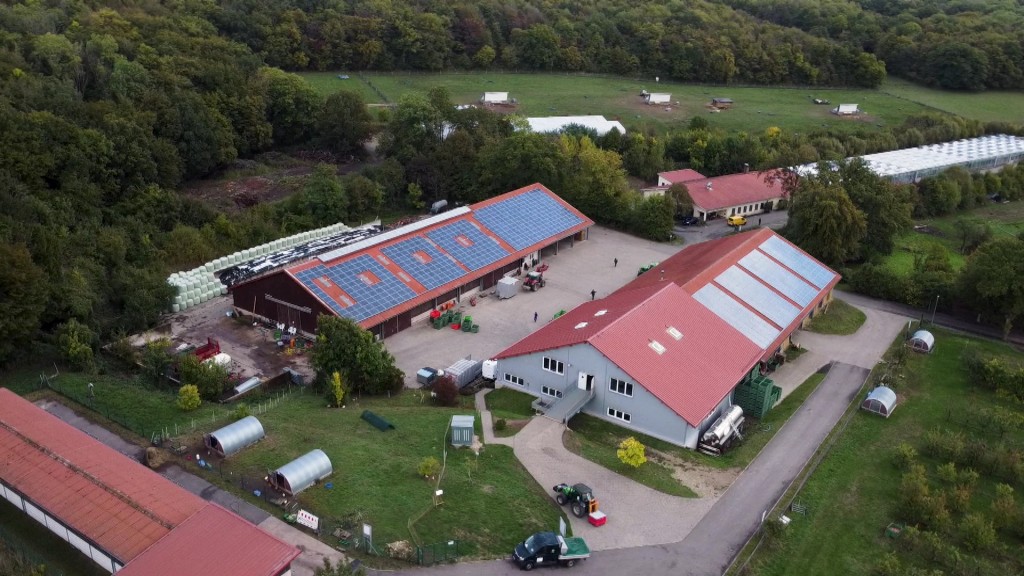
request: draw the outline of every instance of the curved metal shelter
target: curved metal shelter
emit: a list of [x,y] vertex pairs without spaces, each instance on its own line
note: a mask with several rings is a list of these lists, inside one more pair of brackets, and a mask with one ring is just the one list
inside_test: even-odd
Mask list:
[[205,446],[223,457],[231,456],[263,438],[265,434],[263,427],[257,418],[253,416],[248,416],[229,425],[204,435]]
[[294,496],[312,485],[316,482],[332,474],[333,470],[331,462],[325,453],[319,449],[314,449],[308,453],[277,469],[270,474],[268,480],[276,488],[290,495]]
[[926,330],[918,330],[912,335],[907,344],[915,351],[925,353],[930,353],[933,348],[935,340],[933,334]]
[[881,415],[887,418],[890,416],[897,403],[897,398],[895,392],[891,389],[885,386],[879,386],[872,390],[861,404],[861,409]]

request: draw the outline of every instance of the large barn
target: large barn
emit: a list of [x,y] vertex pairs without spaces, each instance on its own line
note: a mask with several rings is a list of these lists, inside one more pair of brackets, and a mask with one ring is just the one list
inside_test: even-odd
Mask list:
[[307,334],[314,335],[319,314],[332,314],[351,319],[382,338],[401,331],[442,304],[458,300],[494,286],[503,275],[539,260],[543,249],[558,250],[561,243],[585,239],[592,221],[541,184],[534,184],[467,207],[457,208],[235,286],[232,291],[234,307],[241,312],[294,327]]
[[0,390],[0,495],[104,569],[129,576],[288,576],[299,550],[266,533],[230,511],[206,501],[4,388]]
[[498,384],[526,392],[542,399],[534,404],[550,417],[564,422],[580,411],[683,447],[695,448],[702,433],[744,393],[748,401],[752,390],[765,390],[769,397],[774,386],[761,372],[787,346],[792,333],[828,304],[839,275],[767,228],[690,246],[647,272],[608,297],[583,304],[496,355]]
[[746,216],[760,214],[778,208],[780,202],[786,195],[780,183],[775,181],[769,172],[744,172],[711,178],[697,179],[688,179],[681,182],[686,188],[693,202],[693,216],[705,220],[717,217],[726,217],[736,215]]

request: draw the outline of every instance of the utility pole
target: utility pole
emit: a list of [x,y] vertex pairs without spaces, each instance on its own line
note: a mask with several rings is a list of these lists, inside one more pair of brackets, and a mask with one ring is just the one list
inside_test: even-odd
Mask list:
[[937,293],[931,320],[932,327],[933,325],[934,327],[935,321],[934,321],[940,296]]

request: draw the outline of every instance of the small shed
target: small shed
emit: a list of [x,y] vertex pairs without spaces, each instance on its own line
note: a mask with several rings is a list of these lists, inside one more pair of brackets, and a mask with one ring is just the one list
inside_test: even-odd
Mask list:
[[649,93],[644,96],[647,104],[666,104],[670,103],[671,99],[671,93]]
[[861,405],[861,409],[881,415],[888,418],[896,406],[897,402],[897,398],[895,392],[891,389],[885,386],[879,386],[871,391]]
[[453,415],[451,421],[451,444],[456,447],[471,446],[473,442],[474,432],[475,417],[471,415]]
[[854,115],[859,114],[858,104],[841,104],[831,111],[837,115]]
[[333,473],[332,465],[326,454],[321,449],[314,449],[308,453],[277,469],[268,475],[268,481],[272,486],[285,493],[294,496],[317,482]]
[[913,351],[924,353],[930,353],[932,352],[935,340],[933,334],[926,330],[917,330],[908,341],[907,344]]
[[204,435],[204,442],[207,448],[223,457],[231,456],[263,438],[265,434],[263,427],[257,418],[253,416],[247,416],[231,424]]
[[485,92],[480,101],[485,104],[505,104],[509,102],[509,92]]
[[732,106],[735,102],[730,98],[713,98],[711,104],[718,108],[728,108]]

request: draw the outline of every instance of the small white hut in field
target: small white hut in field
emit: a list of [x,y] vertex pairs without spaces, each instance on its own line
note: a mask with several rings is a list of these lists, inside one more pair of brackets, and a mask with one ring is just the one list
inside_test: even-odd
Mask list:
[[858,104],[841,104],[833,109],[832,113],[842,116],[849,115],[856,115],[860,113],[859,109]]
[[913,351],[924,353],[931,353],[933,349],[935,340],[933,334],[926,330],[917,330],[908,341],[907,344]]
[[671,93],[649,93],[644,96],[647,104],[669,104],[671,101]]
[[485,92],[480,101],[484,104],[505,104],[509,103],[509,92]]
[[885,386],[879,386],[872,390],[861,404],[861,409],[889,418],[897,403],[897,398],[895,392],[891,389]]

